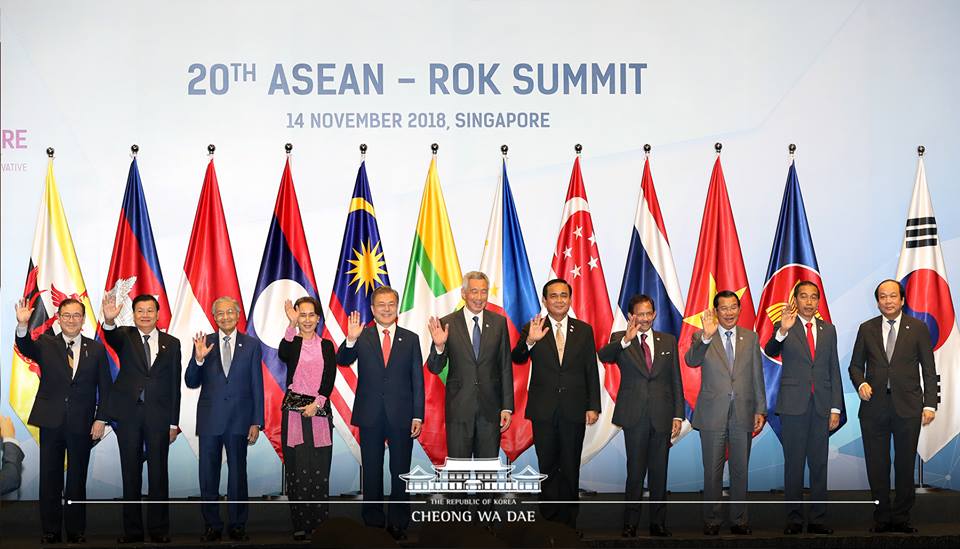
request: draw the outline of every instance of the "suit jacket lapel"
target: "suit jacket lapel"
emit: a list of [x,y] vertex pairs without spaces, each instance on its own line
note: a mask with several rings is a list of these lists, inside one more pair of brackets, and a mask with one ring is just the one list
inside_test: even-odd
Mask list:
[[642,375],[646,375],[646,368],[644,364],[644,357],[640,345],[641,345],[639,336],[635,336],[630,342],[630,344],[627,348],[626,351],[633,360],[635,367]]
[[789,332],[796,335],[801,343],[807,358],[813,361],[813,356],[811,356],[806,337],[806,329],[801,318],[798,315],[797,319],[801,322],[796,322]]
[[[470,354],[472,357],[472,343],[462,308],[457,310],[457,311],[452,322],[450,337],[459,337],[463,339],[470,350]],[[478,359],[474,358],[475,362]],[[481,344],[482,342],[482,336],[481,338]]]
[[130,339],[135,350],[135,354],[139,357],[142,368],[145,373],[149,371],[150,367],[149,359],[144,350],[142,336],[138,328],[134,327],[130,333]]

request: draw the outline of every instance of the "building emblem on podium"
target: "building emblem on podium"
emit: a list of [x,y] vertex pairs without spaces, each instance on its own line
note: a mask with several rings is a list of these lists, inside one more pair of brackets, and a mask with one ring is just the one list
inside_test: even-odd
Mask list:
[[429,473],[416,464],[409,473],[399,475],[406,483],[406,491],[410,494],[441,493],[539,493],[541,489],[541,481],[547,477],[528,464],[519,473],[513,474],[514,465],[502,463],[499,458],[447,458],[442,466],[432,466],[435,472]]

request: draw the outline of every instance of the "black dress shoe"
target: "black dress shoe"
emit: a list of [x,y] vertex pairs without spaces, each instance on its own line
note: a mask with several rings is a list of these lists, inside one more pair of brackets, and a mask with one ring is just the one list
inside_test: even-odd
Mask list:
[[67,542],[73,544],[81,544],[86,543],[86,539],[83,533],[72,535],[67,535]]
[[152,543],[165,544],[170,543],[171,539],[169,535],[162,534],[160,535],[150,535],[150,539]]
[[48,533],[41,536],[40,543],[43,544],[48,544],[61,543],[61,535],[57,534]]
[[890,531],[898,533],[911,534],[917,533],[919,531],[917,529],[911,526],[909,522],[903,522],[901,523],[896,523],[892,525]]
[[624,525],[622,532],[622,538],[637,538],[637,526]]
[[802,524],[798,523],[789,523],[784,529],[783,533],[786,535],[796,535],[802,533],[803,529]]
[[892,525],[889,523],[875,523],[870,529],[870,533],[887,533],[892,531]]
[[665,527],[666,526],[659,524],[654,525],[650,525],[649,531],[650,536],[659,537],[672,537],[672,532]]
[[401,528],[393,526],[388,526],[386,530],[395,541],[405,541],[408,539],[405,530]]
[[703,530],[703,534],[709,536],[715,536],[719,535],[720,525],[713,524],[715,525],[705,524]]
[[752,531],[751,527],[747,524],[738,524],[731,526],[730,532],[735,535],[751,535]]
[[117,538],[117,544],[123,544],[142,543],[145,539],[141,536],[135,536],[123,535]]
[[245,533],[245,528],[240,527],[230,529],[229,534],[230,539],[234,541],[249,541],[249,536]]
[[221,530],[210,527],[207,527],[204,532],[201,536],[200,541],[205,543],[218,541],[221,540],[222,534]]
[[309,535],[306,532],[302,531],[296,531],[298,532],[294,532],[292,537],[294,541],[305,541],[309,539]]
[[823,524],[810,523],[807,527],[807,533],[811,534],[824,535],[831,535],[834,533],[833,529],[828,527]]

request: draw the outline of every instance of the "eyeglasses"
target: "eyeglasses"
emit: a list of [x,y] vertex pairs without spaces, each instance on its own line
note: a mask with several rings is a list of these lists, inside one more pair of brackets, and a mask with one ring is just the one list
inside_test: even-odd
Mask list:
[[228,309],[224,311],[219,311],[214,314],[215,318],[221,318],[227,316],[236,316],[239,312],[235,309]]
[[62,320],[79,320],[84,317],[84,313],[62,313],[57,316]]

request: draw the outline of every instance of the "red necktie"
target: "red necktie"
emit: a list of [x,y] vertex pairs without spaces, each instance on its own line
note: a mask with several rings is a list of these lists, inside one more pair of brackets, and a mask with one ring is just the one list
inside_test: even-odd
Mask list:
[[[806,337],[812,361],[815,360],[815,343],[812,330],[813,322],[808,322],[805,324],[806,330]],[[811,384],[811,393],[815,392],[814,391],[814,386],[812,381]]]
[[385,368],[388,362],[391,349],[391,344],[390,333],[388,329],[383,329],[384,337],[382,344],[382,349]]

